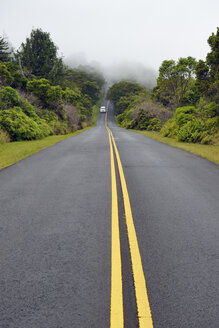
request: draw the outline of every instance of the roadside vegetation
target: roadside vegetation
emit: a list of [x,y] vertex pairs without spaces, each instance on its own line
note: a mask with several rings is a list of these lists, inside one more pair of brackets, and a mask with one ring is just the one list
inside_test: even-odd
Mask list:
[[[205,61],[201,60],[197,61],[193,57],[181,58],[177,61],[171,60],[164,60],[159,69],[159,75],[157,79],[157,84],[153,90],[149,91],[143,86],[137,83],[127,81],[123,81],[116,83],[109,89],[107,97],[114,103],[115,109],[115,117],[118,125],[125,128],[143,131],[147,131],[156,138],[162,138],[167,141],[169,137],[175,144],[190,143],[197,145],[190,148],[192,152],[197,153],[193,149],[201,149],[198,145],[219,145],[219,27],[216,34],[212,33],[208,40],[210,51],[207,55]],[[219,152],[217,146],[213,151]],[[218,158],[214,161],[219,162]],[[212,159],[212,156],[206,158]]]
[[58,49],[51,39],[50,34],[42,31],[41,29],[32,30],[30,35],[17,51],[13,52],[10,48],[8,42],[4,38],[0,37],[0,143],[5,143],[26,140],[35,140],[42,139],[48,136],[68,134],[92,125],[94,118],[93,110],[97,104],[100,98],[104,80],[102,76],[94,71],[89,73],[76,69],[71,69],[64,65],[61,57],[58,57]]
[[39,29],[33,30],[30,35],[17,51],[13,51],[10,47],[8,41],[4,38],[0,36],[0,169],[16,162],[36,152],[87,129],[95,124],[104,82],[103,76],[92,68],[87,72],[77,69],[72,69],[64,65],[61,57],[58,57],[58,48],[51,39],[50,34]]

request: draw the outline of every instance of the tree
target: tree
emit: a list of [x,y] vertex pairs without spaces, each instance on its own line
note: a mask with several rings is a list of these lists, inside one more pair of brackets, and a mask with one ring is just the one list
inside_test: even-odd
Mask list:
[[11,53],[10,48],[8,42],[5,40],[6,39],[0,36],[0,61],[5,62],[10,61],[10,57]]
[[219,28],[217,28],[217,34],[212,33],[208,40],[208,43],[211,49],[211,51],[206,55],[206,61],[200,60],[199,61],[196,68],[196,84],[198,89],[202,96],[204,96],[212,101],[213,100],[217,102],[219,101]]
[[83,83],[82,88],[82,94],[86,95],[87,94],[92,100],[93,105],[98,99],[100,90],[100,89],[96,82],[87,81]]
[[131,82],[124,81],[116,83],[109,89],[107,96],[107,98],[113,101],[115,105],[119,101],[121,97],[125,97],[133,95],[147,92],[146,88],[139,84],[135,82]]
[[22,66],[25,66],[29,73],[39,77],[50,79],[53,83],[57,83],[62,76],[63,72],[63,64],[62,59],[57,57],[57,53],[58,49],[51,39],[49,33],[45,32],[44,33],[41,29],[32,30],[30,37],[26,39],[26,43],[22,43],[20,49],[17,53],[16,57],[21,60]]
[[176,62],[173,60],[165,60],[162,64],[159,69],[159,75],[157,81],[157,85],[154,90],[154,97],[164,105],[173,108],[177,108],[185,102],[185,99],[188,99],[187,94],[190,90],[191,84],[194,88],[193,79],[196,65],[196,61],[193,57],[189,57],[185,58],[181,58]]
[[207,54],[206,61],[206,62],[209,67],[209,74],[211,82],[216,82],[214,81],[219,80],[219,28],[217,28],[217,32],[216,34],[212,33],[208,40],[208,43],[211,49],[211,52]]

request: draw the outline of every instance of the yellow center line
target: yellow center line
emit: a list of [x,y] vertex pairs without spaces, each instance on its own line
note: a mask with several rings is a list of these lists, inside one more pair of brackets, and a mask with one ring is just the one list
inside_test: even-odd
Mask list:
[[117,147],[111,130],[107,126],[107,116],[105,122],[107,130],[112,140],[117,160],[122,189],[124,204],[126,221],[129,243],[131,257],[132,267],[135,289],[136,300],[138,313],[139,328],[153,328],[153,324],[152,319],[150,307],[148,298],[146,285],[140,253],[132,214],[129,196],[126,182],[122,165]]
[[[110,323],[110,328],[124,328],[123,302],[122,281],[121,253],[120,246],[119,224],[118,211],[118,203],[117,190],[114,157],[112,143],[109,131],[106,125],[109,136],[110,151],[111,165],[111,177],[112,207],[111,218],[112,222],[111,227],[111,284],[111,300]],[[107,114],[106,112],[105,121],[105,125],[107,118]]]

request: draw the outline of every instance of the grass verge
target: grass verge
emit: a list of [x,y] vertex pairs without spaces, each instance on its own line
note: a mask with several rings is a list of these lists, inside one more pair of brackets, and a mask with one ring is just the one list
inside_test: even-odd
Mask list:
[[186,150],[187,151],[200,156],[209,160],[219,165],[219,144],[209,145],[204,145],[192,143],[178,142],[174,139],[160,136],[159,133],[148,131],[131,130],[146,136],[167,144],[171,146]]
[[27,157],[59,142],[70,137],[74,136],[91,128],[92,127],[87,127],[87,128],[80,130],[77,131],[73,133],[65,135],[60,135],[50,136],[46,138],[40,140],[26,141],[15,142],[0,144],[0,169],[1,169],[8,166],[13,164]]

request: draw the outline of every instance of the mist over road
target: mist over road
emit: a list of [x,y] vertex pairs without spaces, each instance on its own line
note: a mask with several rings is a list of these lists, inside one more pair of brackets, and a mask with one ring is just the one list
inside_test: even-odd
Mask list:
[[[105,124],[105,114],[99,114],[97,126],[79,135],[72,137],[0,171],[0,327],[6,328],[110,327],[111,264],[111,180],[109,139]],[[218,215],[219,211],[218,192],[219,180],[218,167],[209,161],[138,134],[116,127],[111,106],[108,117],[108,125],[112,132],[118,149],[125,175],[146,283],[154,327],[163,328],[179,327],[200,328],[216,328],[219,320],[217,299],[219,282],[218,273]],[[125,223],[122,191],[116,165],[117,188],[119,211],[120,240],[121,244],[124,317],[125,327],[138,327],[136,304],[126,227]]]

